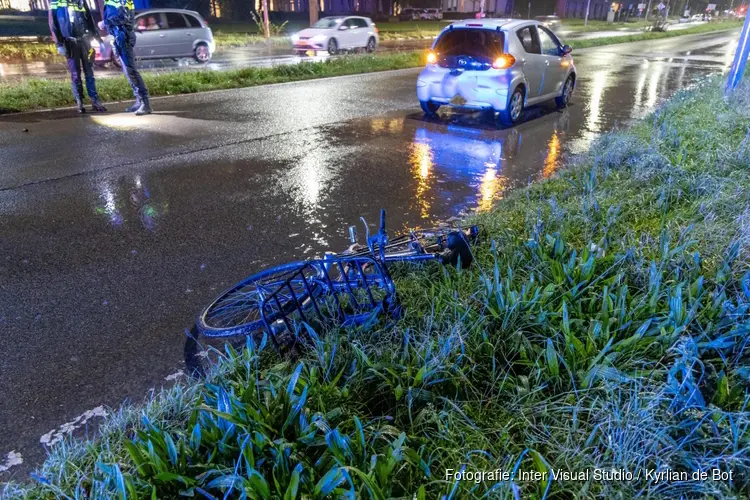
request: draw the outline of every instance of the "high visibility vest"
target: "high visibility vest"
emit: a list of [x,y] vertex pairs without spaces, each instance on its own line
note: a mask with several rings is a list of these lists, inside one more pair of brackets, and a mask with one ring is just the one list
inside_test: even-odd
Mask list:
[[74,1],[68,2],[68,0],[58,0],[50,2],[49,7],[51,9],[66,9],[71,10],[75,12],[86,12],[86,9],[83,8],[83,6],[79,6],[77,2]]
[[53,0],[50,4],[50,9],[56,9],[60,8],[78,12],[85,12],[84,6],[79,6],[78,2],[74,1],[62,0]]
[[[134,9],[134,4],[133,0],[105,0],[104,4],[105,8],[109,6],[116,9],[123,8],[132,12]],[[68,0],[61,0],[66,1]]]

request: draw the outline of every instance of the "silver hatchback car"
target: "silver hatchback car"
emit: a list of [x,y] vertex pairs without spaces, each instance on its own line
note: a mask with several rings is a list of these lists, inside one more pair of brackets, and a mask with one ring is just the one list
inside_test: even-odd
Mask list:
[[508,127],[518,122],[524,107],[554,99],[559,107],[566,107],[576,84],[576,70],[570,53],[572,48],[563,44],[550,30],[537,21],[502,19],[483,19],[455,22],[442,30],[428,55],[427,65],[418,78],[417,95],[424,113],[435,113],[441,105],[472,109],[490,109],[496,111],[502,124]]
[[[192,57],[201,64],[209,62],[215,50],[215,44],[212,32],[207,23],[197,12],[181,9],[151,9],[136,12],[134,26],[136,35],[135,56],[139,59],[155,59]],[[120,62],[112,47],[111,37],[108,37],[110,42],[105,54],[100,54],[97,44],[92,44],[96,52],[96,61],[103,63],[110,60],[119,66]]]

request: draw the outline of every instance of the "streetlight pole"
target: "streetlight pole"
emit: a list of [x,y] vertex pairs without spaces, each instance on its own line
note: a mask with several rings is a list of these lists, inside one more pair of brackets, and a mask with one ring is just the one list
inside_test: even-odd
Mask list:
[[652,0],[649,0],[646,12],[645,21],[648,22],[648,18],[651,8],[651,4]]
[[588,21],[589,16],[590,6],[591,0],[588,0],[587,3],[586,9],[585,16],[584,26],[586,26]]
[[528,5],[528,10],[527,19],[529,19],[531,18],[530,14],[531,8],[531,0],[529,0]]
[[750,15],[746,15],[745,20],[738,44],[735,55],[734,60],[730,69],[727,84],[725,91],[728,94],[738,86],[742,78],[748,57],[750,54]]

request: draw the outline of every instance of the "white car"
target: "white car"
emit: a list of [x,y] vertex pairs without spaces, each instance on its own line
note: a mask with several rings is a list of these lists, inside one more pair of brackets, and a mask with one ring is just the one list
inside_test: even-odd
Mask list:
[[441,32],[428,55],[427,64],[417,79],[417,95],[424,113],[434,114],[440,106],[447,105],[460,108],[492,110],[498,113],[500,122],[506,127],[518,122],[524,107],[554,99],[559,107],[566,107],[576,84],[576,69],[570,54],[572,47],[562,44],[549,28],[536,21],[504,19],[484,19],[455,22]]
[[356,16],[342,16],[338,17],[326,17],[322,18],[308,28],[301,31],[291,37],[294,49],[298,53],[325,51],[332,55],[344,50],[364,49],[368,52],[374,52],[379,42],[378,29],[370,18]]
[[420,19],[425,20],[442,20],[443,16],[442,11],[436,8],[425,8],[420,15]]

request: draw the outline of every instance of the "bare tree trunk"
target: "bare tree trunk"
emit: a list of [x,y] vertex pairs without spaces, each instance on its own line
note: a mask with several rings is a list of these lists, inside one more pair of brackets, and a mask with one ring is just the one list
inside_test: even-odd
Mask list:
[[310,25],[314,24],[318,20],[319,16],[318,7],[318,0],[308,0],[309,10],[309,17]]

